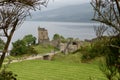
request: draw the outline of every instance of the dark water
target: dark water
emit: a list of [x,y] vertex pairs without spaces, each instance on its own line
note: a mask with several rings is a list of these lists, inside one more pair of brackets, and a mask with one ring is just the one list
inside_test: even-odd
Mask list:
[[22,26],[17,29],[13,37],[12,41],[15,41],[22,38],[26,35],[31,34],[35,36],[37,39],[38,35],[38,27],[45,28],[47,29],[49,34],[49,38],[52,39],[53,35],[56,33],[57,33],[65,37],[66,38],[71,37],[75,38],[79,38],[81,40],[87,39],[91,39],[97,36],[95,36],[94,27],[95,25],[99,25],[98,24],[92,23],[74,23],[66,22],[68,23],[64,22],[39,22],[27,21],[25,22],[24,22]]

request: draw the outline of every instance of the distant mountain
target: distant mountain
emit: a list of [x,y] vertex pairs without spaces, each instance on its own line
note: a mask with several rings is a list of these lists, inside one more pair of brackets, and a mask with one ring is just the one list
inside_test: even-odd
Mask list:
[[39,21],[55,21],[70,22],[87,22],[91,21],[91,19],[93,16],[93,11],[91,5],[88,3],[84,3],[86,4],[74,5],[66,6],[61,8],[53,9],[55,10],[43,11],[42,13],[42,11],[38,13],[34,13],[32,19],[32,20]]

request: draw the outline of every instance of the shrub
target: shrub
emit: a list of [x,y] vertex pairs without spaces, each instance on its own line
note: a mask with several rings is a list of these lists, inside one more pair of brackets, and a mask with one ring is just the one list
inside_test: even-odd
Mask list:
[[61,43],[66,43],[67,41],[63,36],[58,34],[54,34],[53,39],[53,40],[57,40],[63,42]]
[[26,46],[25,42],[22,40],[17,40],[16,42],[12,43],[13,45],[13,47],[10,53],[10,54],[15,56],[25,54],[28,49]]
[[82,46],[81,51],[83,55],[82,58],[82,62],[90,61],[91,60],[95,58],[96,57],[104,56],[105,54],[110,52],[110,51],[107,47],[108,39],[106,38],[104,38],[100,40],[97,39],[89,45],[83,47]]
[[114,37],[111,37],[107,44],[107,49],[110,51],[104,55],[105,57],[105,59],[104,64],[101,64],[100,68],[103,73],[104,73],[108,80],[120,80],[120,37],[118,36]]
[[22,40],[17,40],[17,41],[13,43],[13,47],[10,53],[10,55],[15,56],[27,54],[37,54],[37,53],[32,46],[28,46],[25,44],[27,43]]
[[14,75],[12,71],[7,71],[3,69],[0,73],[0,80],[17,80],[16,76],[17,78],[17,76],[15,73]]
[[32,36],[34,35],[28,34],[30,35],[23,36],[25,37],[21,40],[25,41],[25,42],[27,46],[34,45],[36,42],[36,37]]
[[91,45],[89,45],[87,46],[81,47],[80,51],[82,54],[81,58],[81,62],[87,62],[91,60],[92,58],[93,60],[93,56],[94,56],[92,52],[91,54],[91,48],[92,50]]
[[6,70],[8,67],[10,63],[10,61],[5,65],[4,66],[0,73],[0,80],[17,80],[16,76],[17,77],[18,76],[11,71],[8,71]]

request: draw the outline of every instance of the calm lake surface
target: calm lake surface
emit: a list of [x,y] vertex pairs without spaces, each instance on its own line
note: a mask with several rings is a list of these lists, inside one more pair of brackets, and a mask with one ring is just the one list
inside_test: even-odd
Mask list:
[[95,37],[96,37],[95,34],[94,30],[94,26],[99,25],[95,23],[80,23],[64,22],[47,22],[31,21],[25,21],[20,28],[19,26],[15,33],[12,39],[12,42],[22,38],[26,35],[31,34],[35,36],[37,39],[38,35],[38,27],[45,28],[47,29],[49,34],[49,38],[52,39],[53,35],[56,33],[61,35],[65,37],[66,38],[71,37],[75,38],[79,38],[81,40],[87,39],[91,39]]

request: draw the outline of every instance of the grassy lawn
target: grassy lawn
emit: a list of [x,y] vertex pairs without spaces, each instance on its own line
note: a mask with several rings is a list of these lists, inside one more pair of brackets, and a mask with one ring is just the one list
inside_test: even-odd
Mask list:
[[64,62],[71,63],[81,63],[81,54],[80,53],[72,54],[73,53],[66,55],[63,54],[65,53],[59,53],[55,55],[52,59],[54,61]]
[[9,68],[8,69],[12,71],[18,75],[18,80],[89,80],[89,77],[96,77],[97,80],[107,80],[104,77],[104,76],[100,70],[99,69],[97,65],[92,64],[78,63],[80,64],[76,63],[71,63],[71,64],[66,62],[54,61],[50,61],[34,60],[29,60],[31,61],[26,61],[15,63],[10,64]]
[[39,54],[49,53],[54,50],[54,47],[49,45],[36,45],[38,46],[34,46],[35,51]]

